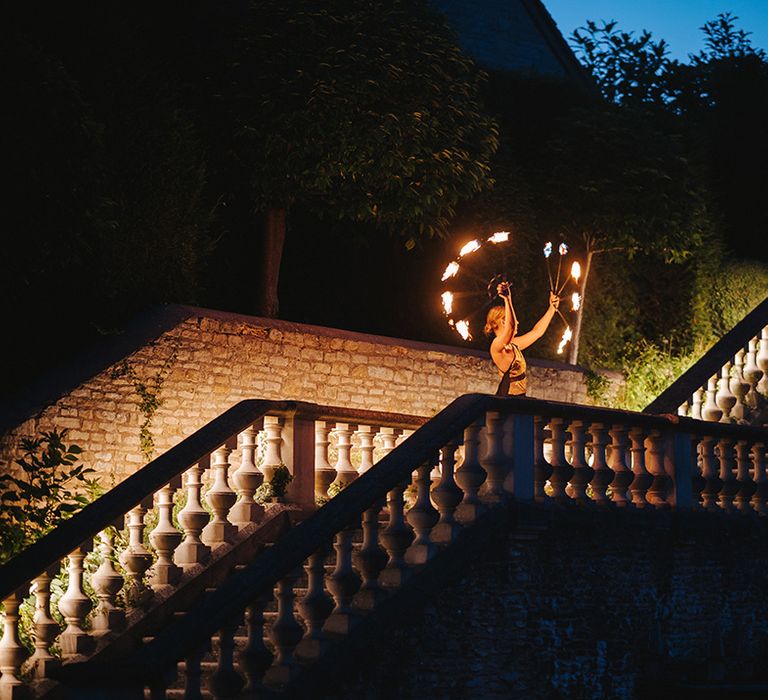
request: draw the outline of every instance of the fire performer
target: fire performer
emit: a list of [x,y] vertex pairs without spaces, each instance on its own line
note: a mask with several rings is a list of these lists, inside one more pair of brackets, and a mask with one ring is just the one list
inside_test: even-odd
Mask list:
[[522,396],[526,394],[527,383],[526,372],[526,364],[522,351],[531,345],[544,334],[558,309],[560,298],[554,291],[549,292],[549,307],[542,317],[536,322],[530,331],[519,336],[517,334],[518,324],[511,298],[511,290],[508,282],[503,282],[497,286],[498,295],[504,301],[503,305],[495,305],[488,312],[484,332],[489,336],[494,336],[490,348],[491,358],[502,376],[496,394],[504,396],[509,395]]

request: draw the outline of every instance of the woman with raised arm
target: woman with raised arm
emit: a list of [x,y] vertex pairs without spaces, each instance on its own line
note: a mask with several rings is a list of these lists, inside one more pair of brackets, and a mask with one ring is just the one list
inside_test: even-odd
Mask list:
[[529,332],[517,336],[518,323],[512,302],[509,284],[505,282],[498,285],[497,290],[499,297],[504,301],[503,305],[495,305],[488,311],[485,329],[486,336],[494,336],[490,348],[491,358],[502,376],[496,394],[503,395],[525,396],[527,387],[526,364],[522,351],[536,341],[544,334],[557,310],[560,300],[556,293],[550,292],[548,309]]

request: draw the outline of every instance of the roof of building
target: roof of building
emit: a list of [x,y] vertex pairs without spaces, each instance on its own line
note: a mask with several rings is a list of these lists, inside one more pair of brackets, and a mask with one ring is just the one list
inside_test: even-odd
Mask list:
[[581,65],[541,0],[434,0],[437,7],[445,16],[457,34],[460,46],[484,68],[492,70],[502,70],[536,74],[570,80],[586,87],[594,86],[586,69]]

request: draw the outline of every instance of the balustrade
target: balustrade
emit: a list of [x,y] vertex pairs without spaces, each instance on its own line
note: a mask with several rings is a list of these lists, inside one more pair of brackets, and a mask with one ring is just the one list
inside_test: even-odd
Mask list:
[[[289,683],[303,663],[318,659],[337,636],[349,633],[362,616],[399,590],[487,514],[513,497],[586,508],[667,508],[700,502],[704,509],[765,515],[768,510],[765,437],[754,428],[677,419],[535,401],[476,397],[478,409],[463,422],[457,418],[438,440],[416,434],[404,444],[407,427],[381,426],[381,414],[366,424],[361,415],[335,416],[318,410],[314,417],[314,445],[308,446],[314,461],[291,449],[291,415],[251,417],[228,435],[220,435],[174,473],[164,472],[124,513],[129,541],[119,558],[124,570],[115,567],[114,535],[104,519],[97,531],[97,567],[90,580],[97,602],[90,629],[85,621],[94,603],[86,593],[83,562],[88,541],[35,575],[34,654],[24,666],[40,679],[48,678],[60,661],[50,650],[58,644],[64,661],[88,654],[97,639],[105,641],[125,627],[125,612],[119,603],[121,595],[130,606],[152,609],[180,583],[209,564],[211,547],[233,547],[245,540],[266,511],[254,498],[259,485],[283,463],[296,475],[299,463],[309,466],[318,497],[333,483],[346,486],[328,507],[359,504],[331,529],[320,529],[326,543],[304,551],[277,543],[264,551],[286,563],[269,587],[232,589],[232,601],[247,590],[250,596],[232,609],[229,597],[222,599],[227,612],[205,636],[176,639],[159,630],[157,640],[146,643],[147,654],[179,644],[183,684],[189,697],[253,694]],[[18,595],[4,591],[6,612],[0,650],[0,689],[20,687],[25,651],[18,641]],[[62,632],[50,611],[50,581],[65,558],[70,582],[59,606],[67,627]],[[236,630],[242,619],[247,639],[237,653]],[[331,430],[336,444],[335,460],[328,459]],[[174,518],[174,494],[182,497],[183,507]],[[232,576],[245,576],[260,561],[257,555],[253,563]],[[145,545],[145,521],[156,522]],[[271,624],[265,624],[265,612],[275,606]],[[716,410],[729,413],[722,394]],[[333,542],[333,568],[325,566]],[[729,418],[738,404],[739,393],[730,389],[735,399]],[[374,487],[364,502],[356,495]]]
[[678,411],[680,415],[708,421],[719,421],[725,423],[756,424],[765,420],[761,408],[768,397],[768,326],[763,326],[758,335],[751,338],[726,361],[704,385],[694,390],[689,398],[679,406]]

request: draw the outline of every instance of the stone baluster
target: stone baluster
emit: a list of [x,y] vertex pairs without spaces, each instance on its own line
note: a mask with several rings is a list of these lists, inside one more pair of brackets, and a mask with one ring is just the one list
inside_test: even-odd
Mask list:
[[478,420],[466,427],[464,431],[464,451],[463,460],[455,472],[455,480],[464,492],[463,500],[457,509],[456,515],[460,522],[465,523],[473,522],[482,511],[483,507],[478,495],[479,489],[485,481],[487,476],[479,461],[479,433],[482,427],[482,421]]
[[367,609],[372,609],[383,594],[383,590],[379,582],[379,577],[387,562],[387,553],[379,543],[379,516],[384,502],[379,502],[364,512],[362,522],[363,539],[361,547],[355,558],[356,564],[362,575],[362,585],[355,602],[361,607]]
[[717,376],[713,375],[708,381],[705,397],[705,401],[701,410],[702,419],[706,421],[717,422],[723,417],[723,410],[718,406],[715,398],[716,394],[717,380]]
[[337,460],[335,465],[336,477],[332,485],[340,489],[342,489],[354,481],[358,475],[351,461],[352,436],[355,431],[355,426],[345,423],[336,423],[333,433],[336,438]]
[[84,574],[84,568],[83,561],[92,543],[88,542],[69,554],[68,561],[68,572],[69,578],[67,590],[58,602],[58,608],[67,625],[59,638],[62,657],[66,658],[89,653],[93,648],[93,638],[83,629],[86,618],[93,606],[92,600],[83,592]]
[[431,473],[434,464],[440,461],[436,452],[432,459],[424,462],[416,471],[416,482],[417,490],[416,501],[407,514],[407,520],[415,532],[416,537],[406,553],[406,562],[416,565],[426,563],[434,554],[436,550],[435,544],[430,540],[430,532],[439,519],[439,514],[432,504],[430,497]]
[[261,466],[261,470],[267,483],[271,481],[276,470],[280,467],[284,465],[282,457],[283,428],[284,422],[282,418],[278,416],[265,416],[263,420],[265,449],[264,456]]
[[547,498],[544,488],[552,473],[552,465],[548,462],[544,456],[544,432],[547,426],[547,419],[540,416],[535,416],[533,420],[533,498],[537,501],[542,501]]
[[261,521],[264,514],[264,508],[254,500],[254,495],[265,479],[262,473],[257,467],[255,459],[256,453],[256,437],[257,433],[254,427],[250,426],[239,434],[241,456],[240,465],[232,475],[232,482],[239,498],[229,513],[229,520],[240,529],[250,524]]
[[375,436],[378,431],[377,427],[365,425],[359,425],[355,434],[359,440],[360,462],[360,466],[358,470],[358,474],[362,474],[368,471],[374,465],[374,440]]
[[633,505],[638,508],[643,508],[648,505],[647,496],[647,491],[652,482],[653,478],[647,470],[645,460],[645,434],[643,429],[639,427],[632,427],[629,432],[629,436],[631,443],[631,448],[633,480],[630,484],[629,489]]
[[691,411],[691,405],[687,400],[679,406],[676,413],[680,416],[686,417],[690,415]]
[[757,485],[752,478],[750,474],[750,444],[744,440],[738,440],[735,445],[736,467],[736,483],[737,489],[735,493],[735,501],[737,509],[744,514],[752,514],[752,509],[751,500],[757,488]]
[[718,460],[720,464],[720,479],[722,486],[717,497],[717,502],[721,509],[729,512],[735,509],[733,499],[739,486],[736,480],[736,475],[735,471],[736,465],[735,441],[726,438],[722,438],[717,442],[716,451]]
[[730,385],[731,391],[736,398],[736,403],[731,412],[731,416],[738,422],[745,420],[747,416],[748,410],[746,403],[746,398],[749,391],[750,385],[744,378],[743,374],[745,351],[742,347],[735,355],[730,380]]
[[176,549],[174,556],[175,563],[183,568],[187,568],[196,564],[205,562],[212,549],[201,541],[200,536],[204,527],[209,522],[209,515],[202,505],[201,500],[201,491],[202,487],[201,476],[203,469],[198,463],[190,467],[185,474],[185,484],[187,497],[185,505],[178,514],[177,519],[184,532],[184,538],[182,542]]
[[27,655],[27,651],[21,643],[19,636],[19,609],[23,599],[22,594],[18,592],[11,595],[3,600],[4,611],[3,616],[3,635],[0,641],[0,696],[2,700],[15,700],[24,698],[26,689],[21,679],[21,670],[22,664]]
[[652,481],[646,494],[647,502],[658,508],[665,508],[669,506],[667,499],[671,484],[671,478],[666,473],[664,466],[664,438],[658,429],[652,429],[646,439],[647,454],[646,463],[649,471],[652,476]]
[[276,657],[272,666],[267,670],[265,678],[269,683],[281,685],[287,683],[293,675],[296,665],[294,650],[303,637],[304,631],[294,614],[294,585],[301,574],[301,569],[297,569],[282,578],[277,585],[277,615],[270,631],[270,635],[276,651]]
[[321,654],[326,646],[327,638],[323,626],[335,607],[332,597],[325,591],[325,563],[331,546],[326,544],[311,555],[304,566],[307,576],[307,590],[300,602],[299,609],[305,624],[306,631],[302,640],[296,649],[297,657],[304,659],[317,659]]
[[117,606],[117,595],[124,584],[123,577],[115,570],[113,562],[114,551],[113,546],[113,533],[111,528],[99,533],[99,543],[98,547],[102,558],[100,565],[91,578],[91,583],[98,600],[92,624],[92,629],[95,636],[101,636],[112,631],[121,629],[125,621],[125,611]]
[[315,496],[318,502],[328,498],[328,489],[336,477],[336,471],[330,464],[328,458],[328,449],[330,444],[329,435],[333,424],[325,421],[315,421]]
[[545,432],[547,421],[544,417],[538,416],[534,416],[534,499],[538,501],[542,501],[547,498],[545,491],[545,486],[552,473],[552,467],[546,460],[544,454]]
[[766,476],[766,463],[765,458],[766,448],[765,443],[758,442],[752,445],[751,453],[753,472],[753,480],[756,485],[756,490],[752,498],[752,505],[756,513],[761,516],[768,514],[768,479]]
[[698,509],[703,506],[703,492],[706,487],[706,481],[702,473],[702,469],[700,441],[700,436],[693,434],[688,434],[688,440],[691,452],[690,455],[691,480],[691,508]]
[[325,630],[332,633],[347,634],[352,628],[357,620],[358,616],[352,607],[352,601],[362,584],[362,579],[353,566],[352,552],[353,548],[352,540],[357,523],[341,529],[335,536],[334,547],[336,553],[334,570],[327,578],[327,586],[335,601],[335,606],[325,625]]
[[264,611],[267,605],[272,599],[273,593],[270,591],[259,596],[246,608],[245,617],[247,640],[238,657],[240,667],[244,673],[246,681],[243,690],[243,694],[257,695],[263,688],[261,681],[265,673],[272,663],[274,656],[264,642]]
[[157,559],[152,568],[150,584],[157,588],[164,586],[173,585],[178,582],[182,572],[181,568],[174,563],[173,558],[174,552],[182,540],[182,534],[173,523],[173,497],[175,489],[171,483],[168,483],[156,493],[158,520],[156,527],[149,533],[149,540],[157,554]]
[[734,441],[727,438],[721,438],[717,444],[717,453],[720,469],[719,476],[722,483],[722,487],[718,495],[718,504],[723,511],[730,512],[734,510],[734,497],[738,489],[738,485],[734,471],[735,463],[735,458]]
[[608,429],[603,423],[592,423],[589,428],[590,440],[589,444],[592,452],[592,467],[594,474],[591,483],[594,501],[599,505],[606,505],[611,502],[607,494],[607,487],[613,482],[615,475],[608,465],[606,451],[608,443]]
[[613,424],[609,432],[611,438],[610,453],[608,464],[614,475],[609,491],[612,502],[619,507],[626,507],[630,502],[628,495],[628,490],[634,478],[632,471],[628,465],[628,428],[621,424]]
[[203,657],[210,648],[210,640],[207,643],[189,652],[185,659],[184,700],[203,700],[202,687],[202,670],[201,666]]
[[458,438],[450,441],[440,450],[441,460],[441,477],[439,482],[432,490],[432,499],[437,506],[440,516],[439,520],[432,531],[433,541],[437,543],[449,543],[453,541],[461,528],[455,517],[455,512],[463,497],[463,493],[454,481],[454,472],[456,461],[456,453],[459,443]]
[[491,503],[501,502],[506,496],[504,489],[504,482],[512,466],[504,450],[504,430],[505,418],[500,412],[488,412],[486,416],[486,427],[485,431],[486,445],[485,455],[481,461],[487,475],[487,481],[484,488],[483,495],[485,500]]
[[53,619],[50,606],[51,600],[51,581],[54,574],[60,569],[57,564],[34,579],[32,588],[35,598],[35,611],[33,617],[33,630],[32,634],[35,648],[34,653],[27,663],[27,669],[32,670],[35,679],[45,679],[49,677],[51,671],[60,665],[60,661],[50,653],[50,648],[60,631],[59,624]]
[[235,698],[243,687],[245,683],[244,679],[236,670],[234,665],[235,635],[239,622],[236,618],[221,627],[218,636],[218,644],[217,667],[210,677],[209,688],[215,699]]
[[550,419],[551,443],[552,448],[550,462],[552,469],[552,473],[550,477],[550,482],[552,489],[552,499],[562,503],[569,500],[566,491],[569,482],[574,473],[574,469],[566,460],[565,454],[566,430],[566,424],[564,418],[554,417]]
[[235,493],[230,487],[228,481],[229,467],[230,469],[229,456],[233,450],[224,444],[212,453],[211,469],[213,476],[213,483],[206,493],[206,502],[213,513],[213,517],[203,530],[201,538],[206,545],[213,546],[232,542],[237,532],[237,528],[227,519],[230,510],[235,503],[237,497]]
[[702,410],[704,399],[704,395],[705,391],[702,387],[693,392],[691,403],[691,417],[698,420],[702,420]]
[[719,467],[717,463],[715,452],[715,438],[709,435],[703,435],[699,442],[699,455],[701,463],[701,474],[704,481],[704,487],[701,492],[702,500],[702,507],[706,510],[714,511],[718,509],[717,500],[723,484],[719,476]]
[[574,470],[574,474],[570,482],[568,493],[577,504],[583,505],[591,502],[586,492],[588,486],[593,477],[594,472],[587,462],[585,453],[586,441],[585,435],[587,426],[584,421],[574,420],[569,424],[568,431],[571,436],[570,444],[571,456],[571,464]]
[[385,585],[397,587],[401,585],[407,577],[410,570],[404,559],[404,555],[414,538],[413,532],[406,522],[404,516],[404,494],[405,486],[401,484],[390,491],[387,496],[387,506],[389,517],[387,527],[380,533],[380,538],[388,556],[387,564],[381,575],[381,582]]
[[152,592],[145,583],[144,578],[153,561],[152,554],[144,547],[145,516],[148,510],[141,504],[129,510],[127,517],[127,525],[129,533],[129,540],[128,545],[119,556],[119,560],[126,574],[126,583],[124,592],[126,604],[131,608],[139,608],[144,606],[152,599]]
[[746,403],[750,409],[754,409],[758,406],[757,393],[757,385],[763,376],[763,372],[756,363],[757,351],[757,338],[749,339],[746,360],[743,370],[743,374],[745,381],[749,383],[750,387],[746,399]]
[[764,396],[768,396],[768,325],[762,329],[759,344],[759,350],[756,356],[756,363],[762,374],[756,386],[757,391]]
[[721,369],[721,376],[718,385],[718,389],[715,397],[717,405],[721,409],[722,413],[720,421],[726,423],[730,422],[731,412],[737,402],[737,398],[732,392],[730,386],[730,376],[732,364],[728,361]]
[[378,436],[380,438],[382,445],[380,449],[381,459],[392,451],[396,445],[399,437],[400,437],[402,432],[400,429],[384,427],[379,431]]

